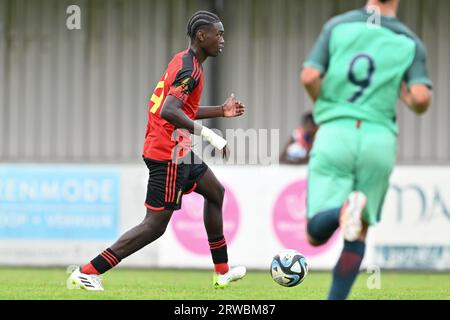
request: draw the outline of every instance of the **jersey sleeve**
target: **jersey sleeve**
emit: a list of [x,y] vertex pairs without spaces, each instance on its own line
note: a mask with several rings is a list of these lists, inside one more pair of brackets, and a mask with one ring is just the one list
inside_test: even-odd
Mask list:
[[177,73],[175,79],[171,85],[168,94],[173,96],[185,103],[190,95],[198,85],[201,72],[198,64],[191,59],[183,59],[183,64],[181,68]]
[[329,45],[331,34],[332,29],[334,25],[334,21],[332,20],[325,24],[308,57],[304,63],[302,67],[312,67],[317,69],[320,71],[321,75],[325,74],[328,68],[329,60],[330,59],[329,52]]
[[414,59],[411,65],[407,70],[405,74],[405,80],[409,88],[410,87],[415,84],[423,84],[427,86],[431,89],[432,87],[432,82],[429,77],[427,67],[427,56],[426,49],[423,43],[419,39],[415,39],[416,44],[415,55]]

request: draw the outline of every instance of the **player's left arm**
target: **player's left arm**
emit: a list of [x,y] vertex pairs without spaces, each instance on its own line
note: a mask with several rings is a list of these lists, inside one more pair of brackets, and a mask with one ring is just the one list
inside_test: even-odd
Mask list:
[[197,112],[196,119],[205,119],[221,117],[235,117],[243,115],[245,112],[245,105],[240,101],[235,99],[234,94],[231,94],[223,104],[219,106],[200,106]]

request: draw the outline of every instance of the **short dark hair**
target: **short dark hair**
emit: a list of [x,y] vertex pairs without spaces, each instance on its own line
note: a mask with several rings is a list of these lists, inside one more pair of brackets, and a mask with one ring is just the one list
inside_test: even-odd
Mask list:
[[382,3],[386,3],[392,1],[390,0],[378,0]]
[[215,14],[208,11],[198,11],[189,19],[187,27],[187,34],[191,39],[194,38],[198,30],[203,26],[213,25],[215,23],[221,22],[220,18],[216,15]]
[[311,112],[307,112],[309,113],[305,113],[302,118],[303,123],[311,122],[311,123],[315,125],[315,123],[313,115]]

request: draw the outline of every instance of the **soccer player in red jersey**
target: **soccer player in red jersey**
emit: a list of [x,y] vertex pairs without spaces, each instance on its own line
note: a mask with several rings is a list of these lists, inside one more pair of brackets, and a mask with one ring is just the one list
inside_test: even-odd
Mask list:
[[157,85],[150,100],[148,108],[148,120],[143,153],[144,160],[149,170],[149,177],[145,205],[148,211],[142,222],[124,234],[110,247],[105,250],[87,264],[73,271],[69,279],[72,284],[87,290],[104,290],[99,276],[118,264],[123,259],[151,243],[163,235],[173,212],[180,209],[183,194],[194,191],[204,196],[204,221],[214,265],[214,274],[213,283],[215,288],[224,288],[231,282],[243,278],[246,273],[245,267],[229,268],[226,242],[223,231],[222,207],[225,189],[207,165],[191,151],[191,134],[201,135],[211,144],[222,152],[223,157],[227,157],[228,153],[225,140],[206,127],[193,120],[220,117],[234,117],[242,115],[245,111],[245,106],[232,95],[221,106],[199,107],[204,82],[202,63],[209,57],[216,57],[222,52],[224,45],[224,28],[218,16],[206,11],[199,11],[190,18],[187,28],[187,33],[190,39],[189,48],[175,55]]

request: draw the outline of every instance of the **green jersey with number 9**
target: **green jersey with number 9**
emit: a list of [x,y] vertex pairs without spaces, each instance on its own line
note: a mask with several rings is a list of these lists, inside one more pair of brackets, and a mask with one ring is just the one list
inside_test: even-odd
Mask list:
[[380,25],[372,23],[375,19],[364,9],[351,11],[333,18],[325,25],[308,58],[304,64],[305,67],[312,67],[320,70],[323,80],[319,97],[316,102],[314,113],[315,120],[319,125],[340,118],[349,118],[381,123],[397,134],[396,113],[396,104],[398,99],[402,81],[406,82],[408,86],[419,83],[427,85],[431,88],[432,84],[428,76],[426,65],[426,50],[419,38],[395,17],[380,16]]

